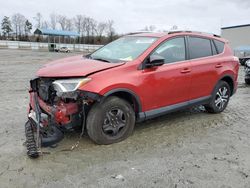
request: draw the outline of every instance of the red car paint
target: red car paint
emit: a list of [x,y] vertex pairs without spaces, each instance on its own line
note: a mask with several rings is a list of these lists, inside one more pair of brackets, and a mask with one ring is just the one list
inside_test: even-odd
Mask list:
[[[179,32],[181,33],[165,34],[153,34],[149,33],[145,34],[139,34],[134,36],[145,36],[158,37],[158,39],[143,53],[133,61],[125,63],[107,63],[83,58],[79,56],[58,60],[47,65],[38,71],[37,75],[40,77],[83,77],[87,76],[93,80],[78,89],[98,94],[102,96],[115,89],[125,89],[134,93],[138,98],[141,103],[141,111],[143,112],[195,99],[202,97],[211,95],[213,89],[219,80],[225,76],[229,76],[233,79],[234,89],[235,91],[237,87],[237,81],[239,66],[238,60],[234,57],[232,52],[228,46],[228,42],[221,38],[209,35],[186,32]],[[208,39],[213,39],[221,41],[225,43],[225,48],[223,53],[216,55],[203,58],[182,61],[177,63],[165,64],[161,66],[144,69],[140,69],[140,67],[143,62],[156,47],[164,41],[179,36],[191,36],[204,37]]]

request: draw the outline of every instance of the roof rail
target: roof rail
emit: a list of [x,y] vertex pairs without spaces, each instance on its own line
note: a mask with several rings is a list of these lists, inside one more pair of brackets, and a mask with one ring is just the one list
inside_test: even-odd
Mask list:
[[131,35],[145,33],[154,33],[151,31],[134,31],[136,32],[132,32],[125,34],[127,35]]
[[216,34],[204,32],[199,31],[185,30],[176,30],[174,31],[169,31],[168,34],[181,33],[181,32],[194,33],[203,34],[210,35],[216,37],[221,38],[221,36]]

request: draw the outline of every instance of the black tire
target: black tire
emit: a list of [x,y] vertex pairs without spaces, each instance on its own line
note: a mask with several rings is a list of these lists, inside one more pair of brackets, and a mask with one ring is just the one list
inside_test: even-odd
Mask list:
[[99,103],[94,104],[88,113],[87,122],[86,129],[87,127],[87,132],[89,136],[95,143],[99,144],[103,144],[105,145],[119,142],[127,138],[133,131],[135,123],[135,113],[131,105],[126,101],[120,98],[113,96],[107,98],[103,101]]
[[250,79],[245,79],[245,83],[248,85],[250,85]]
[[[209,103],[210,104],[205,105],[205,109],[210,113],[220,113],[224,111],[227,106],[231,95],[231,91],[230,87],[228,83],[224,81],[219,81],[214,90],[212,94],[212,97]],[[222,91],[225,91],[225,94],[222,95]],[[223,96],[225,97],[220,97],[220,95]]]

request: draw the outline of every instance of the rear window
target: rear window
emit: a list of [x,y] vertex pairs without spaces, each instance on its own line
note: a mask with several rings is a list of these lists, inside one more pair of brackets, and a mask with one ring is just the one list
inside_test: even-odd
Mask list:
[[214,42],[216,46],[217,50],[219,54],[223,52],[224,50],[224,46],[226,45],[222,42],[217,40],[214,40]]
[[212,56],[212,50],[210,40],[208,39],[196,37],[189,37],[189,51],[190,59],[202,58],[203,57]]

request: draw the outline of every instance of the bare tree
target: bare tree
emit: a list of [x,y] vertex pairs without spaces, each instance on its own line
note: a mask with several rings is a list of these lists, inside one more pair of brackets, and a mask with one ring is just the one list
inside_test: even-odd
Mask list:
[[152,32],[156,30],[156,26],[152,25],[148,26],[145,26],[143,30],[142,28],[143,31],[148,31]]
[[87,43],[91,42],[90,41],[90,36],[94,36],[95,34],[97,22],[92,18],[90,17],[86,17],[84,18],[83,27],[83,32],[87,33],[86,34],[87,39]]
[[43,21],[41,25],[41,28],[48,29],[49,28],[49,24],[48,21]]
[[67,21],[67,17],[63,15],[58,15],[57,17],[57,21],[60,25],[62,30],[65,30],[66,28]]
[[71,31],[74,29],[74,24],[72,23],[74,23],[73,19],[66,19],[66,30]]
[[74,24],[76,29],[79,34],[83,33],[82,32],[82,27],[84,20],[84,16],[82,15],[76,15],[74,18]]
[[109,20],[107,23],[107,34],[110,41],[112,41],[114,37],[115,33],[114,25],[114,21],[113,20]]
[[56,29],[57,21],[57,16],[54,12],[53,14],[50,14],[50,27],[55,30]]
[[107,23],[103,22],[99,22],[96,28],[96,33],[98,37],[98,42],[102,43],[101,42],[101,40],[105,31],[105,29],[106,31],[108,27]]
[[32,18],[36,21],[36,26],[37,28],[41,28],[42,26],[42,14],[38,12],[35,17]]
[[12,23],[14,27],[14,30],[16,35],[16,39],[19,39],[19,41],[21,37],[25,30],[25,27],[26,23],[25,23],[27,19],[21,14],[19,13],[15,13],[17,14],[12,15]]

